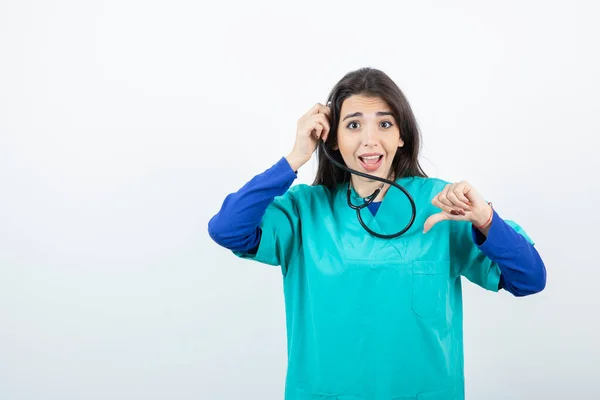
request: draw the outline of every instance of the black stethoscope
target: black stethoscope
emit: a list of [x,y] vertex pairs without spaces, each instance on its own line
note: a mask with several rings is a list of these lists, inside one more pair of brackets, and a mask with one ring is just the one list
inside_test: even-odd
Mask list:
[[383,187],[383,184],[370,195],[364,198],[365,203],[358,206],[351,203],[351,181],[349,182],[347,192],[347,201],[349,206],[356,211],[358,220],[364,229],[370,234],[379,238],[390,239],[397,237],[405,233],[412,225],[416,217],[416,205],[411,195],[405,188],[393,181],[371,175],[357,171],[351,169],[335,160],[329,153],[326,148],[324,140],[321,143],[322,151],[331,162],[338,167],[353,174],[386,183],[399,189],[404,193],[410,202],[412,210],[412,216],[405,228],[398,232],[393,234],[380,234],[370,229],[363,221],[360,211],[364,208],[371,204],[380,192]]

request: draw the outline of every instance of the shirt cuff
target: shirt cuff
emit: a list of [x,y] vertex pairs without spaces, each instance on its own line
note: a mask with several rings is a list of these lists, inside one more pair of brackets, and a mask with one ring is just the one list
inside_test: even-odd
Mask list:
[[286,157],[282,157],[274,166],[277,171],[283,174],[285,174],[284,178],[287,179],[295,179],[297,176],[297,171],[294,171],[290,164],[289,163]]
[[512,250],[520,247],[525,241],[516,231],[499,216],[494,209],[491,225],[487,237],[474,227],[472,227],[472,236],[473,240],[478,247],[485,255],[494,260],[505,257],[508,249]]
[[492,216],[491,225],[487,237],[482,233],[472,224],[472,238],[474,242],[480,249],[489,240],[490,236],[493,236],[493,231],[498,229],[499,221],[503,222],[494,209],[491,210],[493,211]]

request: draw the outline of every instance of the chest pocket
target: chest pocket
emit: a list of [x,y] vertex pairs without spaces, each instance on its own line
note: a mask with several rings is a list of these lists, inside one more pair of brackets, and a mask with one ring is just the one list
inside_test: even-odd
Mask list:
[[445,316],[449,299],[449,271],[450,263],[447,261],[414,261],[413,265],[411,305],[413,312],[423,319],[435,319]]

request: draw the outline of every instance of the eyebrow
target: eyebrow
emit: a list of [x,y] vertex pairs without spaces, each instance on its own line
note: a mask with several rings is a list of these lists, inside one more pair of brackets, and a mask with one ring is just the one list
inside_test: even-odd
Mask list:
[[[361,117],[364,115],[360,112],[354,112],[356,113],[349,114],[344,117],[343,121],[350,118],[357,117]],[[385,116],[390,115],[388,116],[393,116],[393,112],[381,111],[376,113],[377,116]]]

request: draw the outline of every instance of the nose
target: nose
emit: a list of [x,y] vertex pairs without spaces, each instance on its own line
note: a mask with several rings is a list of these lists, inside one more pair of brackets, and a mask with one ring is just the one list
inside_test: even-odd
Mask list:
[[372,124],[368,124],[363,130],[362,141],[363,146],[374,146],[378,144],[377,131],[377,127]]

